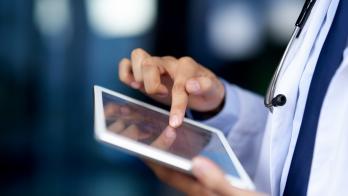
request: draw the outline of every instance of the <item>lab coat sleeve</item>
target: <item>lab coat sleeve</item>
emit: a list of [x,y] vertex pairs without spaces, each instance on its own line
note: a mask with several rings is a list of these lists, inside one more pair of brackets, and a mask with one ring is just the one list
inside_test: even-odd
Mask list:
[[222,80],[225,88],[225,104],[221,112],[208,120],[202,121],[203,123],[223,131],[229,142],[229,143],[250,177],[253,179],[258,161],[268,112],[264,106],[262,97],[258,95],[248,91]]

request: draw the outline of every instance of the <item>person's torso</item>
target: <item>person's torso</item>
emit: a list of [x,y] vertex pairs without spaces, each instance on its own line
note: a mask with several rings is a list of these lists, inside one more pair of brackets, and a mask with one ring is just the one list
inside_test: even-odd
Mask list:
[[[309,88],[313,73],[319,57],[320,52],[333,20],[339,0],[318,0],[313,10],[301,35],[295,43],[291,50],[284,70],[281,74],[279,82],[276,88],[276,94],[280,93],[287,95],[287,102],[285,106],[276,108],[269,116],[264,137],[260,159],[255,179],[256,185],[263,188],[268,187],[264,191],[272,193],[272,195],[281,195],[284,190],[289,169],[301,124],[307,98]],[[348,180],[345,187],[343,184],[346,180],[342,179],[348,174],[343,167],[344,163],[348,163],[348,129],[348,105],[348,92],[345,88],[345,84],[348,84],[348,50],[346,49],[343,61],[333,78],[327,91],[321,111],[318,126],[308,190],[308,195],[335,195],[335,193],[343,192],[348,193]]]

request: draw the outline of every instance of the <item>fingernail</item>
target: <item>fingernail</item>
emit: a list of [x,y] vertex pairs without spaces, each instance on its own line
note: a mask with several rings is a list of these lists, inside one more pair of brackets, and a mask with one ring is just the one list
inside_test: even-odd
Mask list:
[[199,158],[194,158],[192,161],[192,171],[194,175],[198,176],[202,176],[206,175],[206,172],[210,171],[210,168],[208,164],[203,160]]
[[130,84],[132,88],[137,89],[141,88],[140,87],[140,83],[137,82],[133,82]]
[[170,121],[170,125],[173,127],[178,127],[180,125],[181,121],[178,115],[173,115],[172,117],[171,115]]
[[189,88],[193,91],[199,91],[200,90],[200,86],[198,82],[196,81],[189,81],[188,84]]
[[165,137],[169,139],[174,139],[176,136],[176,134],[174,130],[170,128],[168,128],[164,131],[167,131],[165,133]]

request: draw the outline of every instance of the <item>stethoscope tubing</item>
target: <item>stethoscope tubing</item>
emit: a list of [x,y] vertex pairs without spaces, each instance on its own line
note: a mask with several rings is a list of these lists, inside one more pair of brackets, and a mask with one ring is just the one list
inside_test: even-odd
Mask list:
[[282,94],[279,94],[275,96],[276,87],[281,73],[290,50],[296,38],[298,38],[305,24],[316,1],[317,0],[306,0],[306,1],[297,20],[295,24],[295,28],[288,44],[277,68],[276,69],[266,93],[264,100],[264,105],[269,109],[272,114],[273,112],[273,107],[282,106],[286,103],[286,96]]
[[273,102],[276,86],[276,85],[278,82],[279,76],[284,66],[285,62],[286,58],[287,59],[290,49],[292,46],[297,36],[301,29],[300,27],[296,26],[289,41],[278,66],[273,76],[270,84],[267,90],[266,95],[264,101],[264,105],[269,109],[272,114],[273,110],[273,106],[274,106]]

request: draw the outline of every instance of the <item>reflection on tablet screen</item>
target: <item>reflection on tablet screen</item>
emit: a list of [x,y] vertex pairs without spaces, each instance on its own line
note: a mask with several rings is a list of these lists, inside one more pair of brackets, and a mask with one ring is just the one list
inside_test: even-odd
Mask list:
[[[124,136],[145,144],[151,145],[168,125],[168,116],[164,114],[154,111],[139,105],[108,94],[103,92],[102,97],[107,129],[116,134]],[[195,126],[185,122],[183,125],[176,129],[176,139],[170,148],[166,150],[176,155],[190,160],[197,155],[202,155],[209,158],[213,161],[226,173],[237,178],[240,178],[234,166],[232,161],[227,153],[218,137],[215,133],[205,130],[204,128]]]

